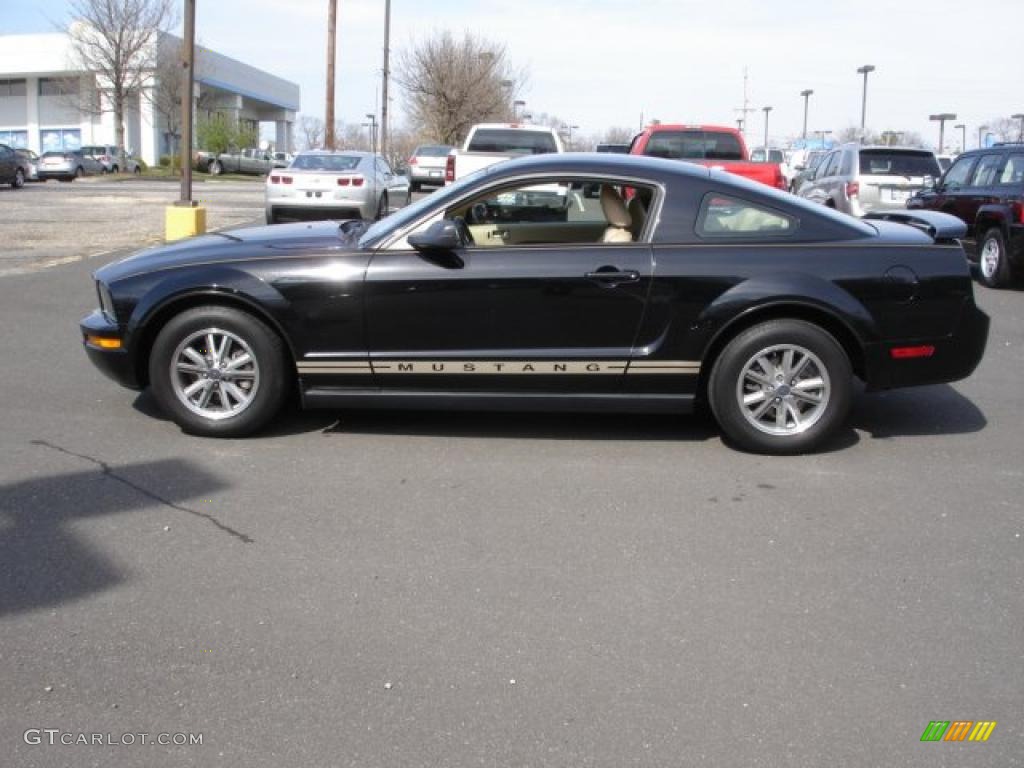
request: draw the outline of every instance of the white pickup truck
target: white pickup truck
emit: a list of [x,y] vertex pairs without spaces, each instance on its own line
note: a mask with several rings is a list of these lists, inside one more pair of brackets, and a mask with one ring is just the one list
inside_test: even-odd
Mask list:
[[453,150],[448,156],[445,174],[445,185],[449,184],[474,172],[503,161],[526,155],[560,153],[565,151],[559,135],[553,128],[535,125],[486,123],[476,125],[471,128],[462,149]]

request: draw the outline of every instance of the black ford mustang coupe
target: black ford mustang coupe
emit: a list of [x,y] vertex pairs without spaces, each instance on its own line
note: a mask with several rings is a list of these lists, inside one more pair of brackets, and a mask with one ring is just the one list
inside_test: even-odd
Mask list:
[[810,451],[842,424],[850,403],[853,376],[878,389],[953,381],[970,375],[982,358],[990,321],[975,305],[959,220],[933,211],[886,213],[897,221],[858,220],[719,171],[666,160],[609,155],[565,154],[521,159],[487,168],[373,225],[361,221],[306,223],[222,232],[148,250],[99,269],[95,275],[100,307],[80,323],[85,349],[99,369],[129,388],[150,386],[161,405],[184,430],[206,436],[241,436],[265,426],[295,387],[306,407],[489,409],[688,412],[697,402],[707,402],[725,435],[743,449],[778,454]]

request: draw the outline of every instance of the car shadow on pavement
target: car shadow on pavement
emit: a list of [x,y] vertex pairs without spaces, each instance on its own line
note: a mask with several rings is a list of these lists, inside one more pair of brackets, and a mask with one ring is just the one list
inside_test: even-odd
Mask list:
[[507,412],[451,412],[410,410],[406,411],[354,411],[335,414],[335,422],[325,433],[363,434],[513,439],[584,440],[704,441],[718,436],[716,426],[705,415],[622,414]]
[[[242,536],[204,514],[183,506],[186,499],[210,494],[225,488],[225,484],[192,463],[179,460],[164,460],[113,467],[98,459],[70,451],[39,440],[34,444],[66,454],[94,466],[80,471],[36,477],[0,487],[0,616],[59,605],[117,585],[131,575],[75,532],[76,524],[84,519],[136,511],[161,506],[202,517],[235,536]],[[159,492],[148,490],[150,484],[161,488]]]
[[905,436],[946,435],[979,432],[987,426],[987,420],[981,410],[969,399],[948,384],[861,394],[855,398],[849,422],[852,427],[870,434],[872,438],[881,439]]

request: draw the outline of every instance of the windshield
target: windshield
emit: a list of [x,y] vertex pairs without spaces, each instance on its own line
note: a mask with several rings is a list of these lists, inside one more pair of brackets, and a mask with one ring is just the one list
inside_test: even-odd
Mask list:
[[374,247],[389,236],[393,232],[399,230],[418,219],[435,206],[442,208],[452,199],[462,194],[467,186],[472,186],[492,170],[488,166],[466,176],[449,186],[444,187],[438,191],[410,205],[404,206],[396,212],[377,222],[367,230],[359,240],[360,248]]
[[473,152],[496,152],[522,154],[541,154],[557,152],[557,148],[553,135],[543,131],[508,129],[477,129],[466,151]]
[[861,175],[882,176],[908,176],[912,177],[925,176],[937,177],[941,175],[941,170],[933,154],[926,151],[898,150],[878,149],[878,150],[860,150],[860,171]]
[[414,156],[433,157],[442,157],[446,156],[450,153],[451,147],[442,145],[419,146],[414,153]]
[[355,155],[299,154],[292,162],[290,169],[303,170],[339,172],[356,170],[363,157]]
[[655,157],[684,160],[699,159],[734,161],[744,161],[743,151],[739,141],[732,133],[696,130],[666,131],[653,132],[643,154]]

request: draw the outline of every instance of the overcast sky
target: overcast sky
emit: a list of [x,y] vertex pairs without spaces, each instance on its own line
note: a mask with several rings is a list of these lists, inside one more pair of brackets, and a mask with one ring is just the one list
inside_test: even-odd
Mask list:
[[[505,44],[513,62],[529,70],[529,82],[521,95],[529,111],[554,113],[595,135],[610,126],[639,127],[641,118],[677,122],[733,124],[743,103],[743,71],[749,70],[750,137],[764,136],[764,106],[770,105],[769,132],[774,141],[800,134],[803,112],[802,89],[811,88],[809,129],[840,129],[860,122],[862,80],[855,70],[864,63],[877,66],[868,84],[868,126],[876,130],[915,130],[934,143],[938,132],[928,114],[954,111],[968,127],[970,144],[977,142],[977,127],[988,119],[1024,111],[1024,57],[1014,31],[1024,28],[1024,0],[909,0],[882,2],[867,0],[551,0],[392,0],[392,49],[399,49],[438,30],[471,31]],[[197,34],[204,45],[301,84],[302,112],[323,117],[327,0],[198,0]],[[339,0],[338,117],[356,122],[374,108],[382,62],[384,0]],[[68,13],[65,0],[4,0],[0,32],[48,31]],[[401,93],[395,88],[393,110],[402,119]]]

